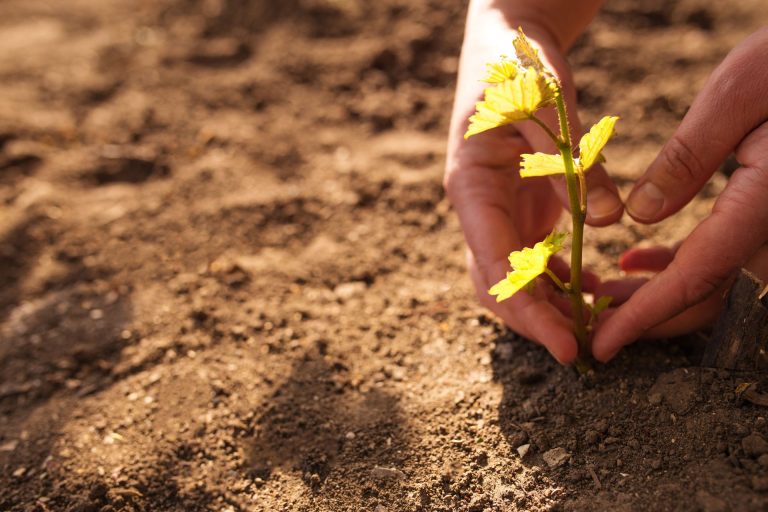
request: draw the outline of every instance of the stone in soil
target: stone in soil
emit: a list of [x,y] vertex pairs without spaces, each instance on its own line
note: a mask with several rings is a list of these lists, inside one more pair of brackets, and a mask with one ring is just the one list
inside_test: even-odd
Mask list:
[[561,447],[557,447],[547,451],[543,454],[543,458],[549,467],[554,468],[560,467],[564,464],[569,460],[571,456],[565,449]]

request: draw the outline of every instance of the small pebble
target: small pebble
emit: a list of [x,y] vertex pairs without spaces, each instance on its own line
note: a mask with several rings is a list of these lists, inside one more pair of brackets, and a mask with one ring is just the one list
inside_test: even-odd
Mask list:
[[556,468],[565,464],[569,460],[571,456],[565,449],[561,447],[557,447],[547,451],[543,454],[543,458],[547,465],[552,468]]

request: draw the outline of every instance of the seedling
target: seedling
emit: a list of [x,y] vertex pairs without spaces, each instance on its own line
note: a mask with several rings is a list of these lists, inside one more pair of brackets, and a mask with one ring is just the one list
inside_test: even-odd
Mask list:
[[[516,58],[501,57],[499,61],[487,65],[489,75],[483,80],[490,84],[484,91],[484,101],[476,103],[476,113],[470,117],[465,139],[485,131],[519,121],[533,120],[551,138],[559,150],[559,154],[521,154],[520,177],[525,178],[558,175],[565,175],[572,220],[570,282],[563,282],[547,267],[551,256],[562,250],[567,234],[554,231],[543,240],[532,247],[513,252],[508,256],[512,271],[488,291],[500,303],[522,290],[531,291],[538,276],[546,274],[562,292],[570,298],[573,312],[573,330],[579,346],[576,368],[583,374],[589,371],[590,346],[589,333],[596,318],[610,303],[611,297],[602,297],[593,304],[586,303],[582,291],[582,256],[584,224],[587,212],[586,174],[592,166],[604,160],[600,152],[612,136],[618,117],[605,116],[583,136],[577,146],[573,146],[562,87],[556,76],[542,62],[537,52],[519,27],[517,36],[513,42]],[[535,114],[540,109],[552,106],[556,109],[559,123],[559,134],[555,132]]]

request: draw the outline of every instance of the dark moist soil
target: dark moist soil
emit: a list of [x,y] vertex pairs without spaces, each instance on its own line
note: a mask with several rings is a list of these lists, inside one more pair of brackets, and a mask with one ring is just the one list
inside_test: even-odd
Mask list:
[[[705,333],[682,340],[636,344],[600,370],[591,388],[536,346],[512,334],[477,306],[463,265],[463,237],[440,186],[446,133],[465,8],[459,0],[287,0],[273,3],[238,0],[57,0],[7,0],[0,4],[0,447],[0,511],[436,511],[649,510],[768,511],[768,409],[743,400],[736,387],[759,378],[698,368]],[[611,0],[572,52],[584,120],[589,123],[608,113],[621,116],[620,135],[607,152],[609,167],[625,194],[673,130],[707,76],[733,45],[768,20],[764,0],[733,2]],[[705,214],[727,178],[719,174],[694,204],[661,226],[622,225],[588,232],[588,262],[606,276],[616,275],[615,258],[633,243],[681,239]]]

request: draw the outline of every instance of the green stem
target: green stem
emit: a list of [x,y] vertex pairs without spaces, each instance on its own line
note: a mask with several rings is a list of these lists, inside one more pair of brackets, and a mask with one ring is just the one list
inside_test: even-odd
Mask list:
[[546,271],[545,272],[552,280],[564,293],[568,294],[569,290],[567,286],[548,268],[544,270]]
[[565,166],[565,173],[572,219],[572,243],[569,293],[573,309],[574,331],[579,347],[579,361],[576,365],[577,369],[582,373],[591,352],[583,313],[585,308],[582,292],[582,267],[583,235],[586,206],[580,202],[580,186],[574,160],[565,102],[562,93],[557,95],[555,99],[560,127],[560,138],[561,142],[558,147],[563,158]]
[[542,128],[558,147],[562,142],[560,138],[558,138],[556,134],[539,118],[532,114],[531,120],[535,122]]

